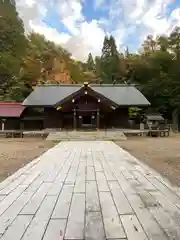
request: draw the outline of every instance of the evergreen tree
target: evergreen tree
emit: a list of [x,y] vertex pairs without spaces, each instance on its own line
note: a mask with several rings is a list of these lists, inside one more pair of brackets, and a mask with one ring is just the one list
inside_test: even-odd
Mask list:
[[112,78],[111,71],[110,67],[111,69],[111,51],[108,37],[106,36],[105,36],[103,44],[101,59],[101,77],[103,81],[103,82],[108,83],[112,83]]
[[112,36],[109,37],[111,38],[105,37],[103,46],[102,51],[101,59],[102,65],[102,73],[101,75],[104,81],[104,82],[109,83],[116,81],[114,80],[119,81],[120,77],[120,55],[117,49],[117,48],[114,37]]
[[10,88],[17,79],[18,74],[19,75],[22,58],[25,52],[26,44],[26,39],[24,35],[24,29],[22,21],[19,17],[16,8],[14,0],[0,0],[0,17],[1,15],[0,22],[0,87],[1,91],[0,95],[4,98],[6,94]]
[[101,76],[101,69],[102,65],[101,67],[102,62],[101,64],[101,58],[97,56],[95,58],[95,71],[97,78],[100,78]]
[[117,49],[117,48],[114,37],[112,36],[111,35],[109,41],[111,52],[111,72],[113,80],[114,81],[118,81],[120,80],[122,76],[120,75],[122,75],[120,69],[120,64],[121,66],[120,59],[120,55]]
[[119,52],[118,52],[115,40],[113,36],[111,35],[109,39],[109,43],[111,52],[111,56],[119,56]]
[[95,64],[91,53],[89,53],[87,63],[87,67],[89,71],[95,71]]
[[109,57],[110,55],[110,51],[109,40],[107,36],[105,36],[103,44],[102,53],[101,57],[102,61],[106,61]]

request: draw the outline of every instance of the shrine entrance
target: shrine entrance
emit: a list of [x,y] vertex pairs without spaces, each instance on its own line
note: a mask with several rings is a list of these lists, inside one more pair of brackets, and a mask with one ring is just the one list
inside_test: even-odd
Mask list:
[[91,129],[89,130],[94,129],[92,130],[99,128],[99,113],[98,115],[99,111],[97,110],[77,110],[76,118],[77,124],[77,129]]

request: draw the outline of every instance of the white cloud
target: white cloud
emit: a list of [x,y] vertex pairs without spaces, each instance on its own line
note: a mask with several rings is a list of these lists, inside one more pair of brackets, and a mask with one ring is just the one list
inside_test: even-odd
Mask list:
[[23,20],[26,32],[31,30],[30,23],[31,21],[35,22],[39,22],[40,21],[45,17],[47,13],[47,9],[45,6],[45,1],[41,0],[16,0],[16,4],[17,8],[18,11],[20,16]]
[[174,26],[172,25],[180,26],[180,8],[176,8],[178,9],[173,10],[170,17],[171,21],[171,25]]
[[65,33],[61,33],[61,34],[55,29],[47,26],[47,25],[43,23],[39,24],[41,25],[35,24],[31,21],[30,22],[30,26],[32,30],[33,28],[33,31],[38,32],[40,34],[44,35],[48,40],[53,41],[58,44],[61,43],[61,44],[65,44],[71,37],[71,36]]
[[[165,33],[169,33],[173,27],[180,24],[180,8],[174,9],[169,16],[167,12],[168,6],[175,1],[173,0],[98,0],[94,0],[94,5],[96,12],[99,9],[107,11],[108,15],[101,16],[100,19],[92,19],[91,21],[87,21],[86,16],[83,15],[83,5],[85,1],[89,3],[89,0],[16,0],[19,13],[24,22],[26,31],[34,30],[35,31],[45,35],[46,38],[57,43],[61,44],[69,50],[76,59],[84,60],[90,51],[94,55],[100,54],[105,34],[113,34],[116,39],[118,47],[123,44],[127,47],[129,40],[132,46],[133,39],[142,41],[147,34],[151,34],[154,36]],[[44,18],[56,11],[58,13],[59,19],[59,23],[63,23],[65,28],[69,31],[64,32],[58,31],[54,28],[52,28],[43,22]]]
[[58,4],[59,11],[59,15],[63,23],[73,35],[77,35],[79,33],[78,28],[78,23],[83,21],[84,19],[84,17],[82,13],[82,5],[80,1],[81,0],[61,0]]
[[85,21],[85,19],[82,13],[82,4],[80,0],[62,0],[56,5],[56,9],[58,9],[59,17],[64,26],[68,29],[69,33],[60,33],[55,29],[50,27],[42,21],[47,13],[48,5],[43,4],[43,0],[38,1],[36,0],[31,0],[31,4],[28,0],[23,4],[22,0],[17,0],[17,7],[20,15],[24,21],[26,29],[30,30],[31,29],[34,31],[44,35],[47,39],[63,45],[65,47],[72,53],[73,57],[82,60],[86,60],[88,54],[90,51],[94,55],[100,54],[101,49],[103,41],[105,34],[98,24],[98,21],[94,20],[90,22]]
[[89,52],[91,52],[95,57],[95,55],[99,55],[101,51],[104,37],[105,37],[105,34],[103,30],[98,26],[98,22],[95,20],[93,20],[93,21],[89,23],[85,21],[79,27],[79,35],[70,37],[69,40],[63,45],[70,51],[76,59],[86,60],[87,57]]

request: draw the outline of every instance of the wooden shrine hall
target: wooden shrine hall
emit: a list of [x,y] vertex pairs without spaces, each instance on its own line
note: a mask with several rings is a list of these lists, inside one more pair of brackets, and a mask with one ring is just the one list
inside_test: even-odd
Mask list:
[[86,82],[83,84],[77,84],[45,85],[38,85],[30,95],[22,103],[23,107],[30,109],[41,109],[41,128],[46,129],[95,129],[118,128],[128,128],[129,115],[128,110],[131,107],[146,107],[150,105],[149,101],[144,96],[135,86],[124,84],[90,84]]

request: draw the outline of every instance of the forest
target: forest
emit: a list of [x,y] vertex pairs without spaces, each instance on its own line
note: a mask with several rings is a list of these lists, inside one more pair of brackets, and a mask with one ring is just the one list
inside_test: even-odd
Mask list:
[[151,102],[153,111],[157,111],[163,113],[167,118],[171,118],[173,111],[180,109],[180,27],[175,27],[169,36],[164,35],[153,38],[153,36],[148,36],[139,49],[137,53],[130,53],[127,46],[124,52],[119,52],[114,37],[112,36],[104,38],[103,47],[100,56],[93,57],[91,53],[87,56],[87,62],[78,61],[73,59],[71,53],[61,46],[47,40],[43,36],[33,32],[25,34],[23,23],[17,12],[14,0],[0,0],[0,14],[1,18],[0,23],[0,93],[1,101],[22,101],[33,89],[38,84],[80,83],[86,81],[93,83],[119,84],[117,83],[135,84],[147,98]]

